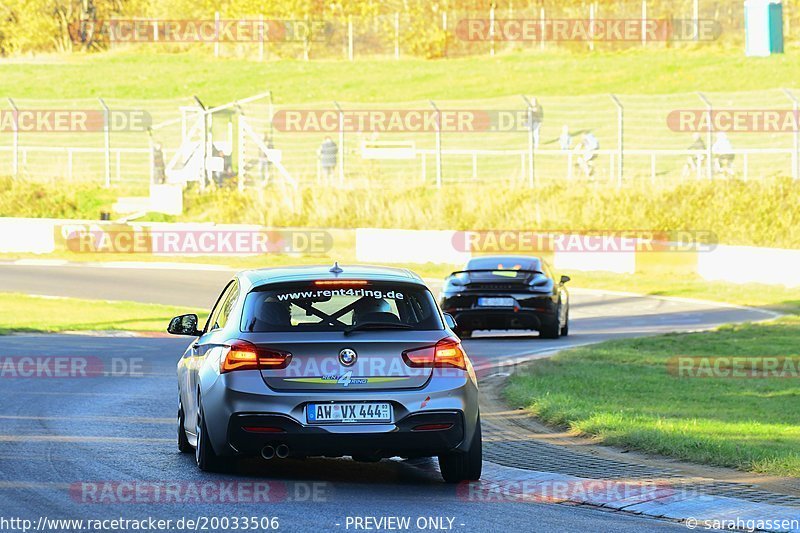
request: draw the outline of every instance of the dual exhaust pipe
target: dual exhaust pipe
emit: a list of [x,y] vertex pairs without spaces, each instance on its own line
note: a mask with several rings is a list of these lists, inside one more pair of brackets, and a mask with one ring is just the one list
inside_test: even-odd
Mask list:
[[265,460],[269,460],[277,457],[281,459],[286,459],[289,455],[289,449],[288,445],[284,444],[280,444],[276,447],[269,445],[265,446],[261,451],[261,455]]

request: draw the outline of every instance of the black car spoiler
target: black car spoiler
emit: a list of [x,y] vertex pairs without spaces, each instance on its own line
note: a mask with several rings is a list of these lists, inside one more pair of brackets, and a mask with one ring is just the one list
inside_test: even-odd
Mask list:
[[517,273],[540,274],[544,274],[544,272],[538,270],[524,269],[472,269],[470,270],[464,270],[451,272],[448,277],[450,277],[459,274],[480,273],[483,272],[513,272]]

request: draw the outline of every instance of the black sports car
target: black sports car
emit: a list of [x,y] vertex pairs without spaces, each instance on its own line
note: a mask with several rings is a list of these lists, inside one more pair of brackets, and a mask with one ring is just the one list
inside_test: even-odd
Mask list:
[[470,337],[474,330],[507,329],[537,330],[542,338],[556,338],[569,333],[569,295],[564,284],[571,278],[562,275],[557,282],[549,266],[540,258],[528,256],[484,256],[470,260],[462,271],[453,272],[446,278],[441,299],[441,306],[444,311],[453,315],[457,324],[455,331],[461,338]]

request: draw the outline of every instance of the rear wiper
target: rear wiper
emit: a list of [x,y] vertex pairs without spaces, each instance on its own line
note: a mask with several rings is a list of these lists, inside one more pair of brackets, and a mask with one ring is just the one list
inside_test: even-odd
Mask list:
[[412,329],[411,325],[401,323],[385,322],[380,322],[374,321],[372,322],[363,322],[347,327],[344,331],[344,335],[346,336],[357,330],[364,329]]

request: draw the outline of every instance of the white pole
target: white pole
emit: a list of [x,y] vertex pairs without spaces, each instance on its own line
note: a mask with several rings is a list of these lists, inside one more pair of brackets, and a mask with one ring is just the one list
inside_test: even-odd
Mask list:
[[594,51],[594,31],[595,9],[595,5],[593,1],[589,7],[589,25],[590,23],[589,32],[589,47],[590,51]]
[[708,116],[708,125],[706,151],[706,159],[707,179],[713,179],[712,149],[713,141],[712,135],[713,127],[713,108],[711,102],[706,98],[704,94],[698,92],[698,97],[705,103]]
[[544,7],[540,7],[540,50],[544,51],[545,47],[546,33],[545,10]]
[[98,98],[99,101],[104,111],[104,143],[105,165],[105,186],[106,188],[110,187],[110,161],[111,157],[110,150],[110,110],[102,98]]
[[395,37],[394,46],[394,55],[396,60],[399,60],[400,56],[399,36],[400,28],[400,24],[399,20],[400,16],[399,12],[395,12],[394,23]]
[[647,17],[647,0],[642,0],[641,23],[641,28],[642,36],[641,34],[642,45],[646,47],[647,41],[646,25]]
[[617,187],[621,187],[623,182],[624,162],[624,109],[618,98],[612,94],[611,97],[617,107],[618,119],[618,156],[619,160],[617,166]]
[[528,183],[529,187],[534,187],[535,181],[535,168],[534,164],[535,146],[533,116],[533,106],[531,100],[522,94],[522,97],[525,102],[527,107],[528,133],[528,149],[529,153],[528,156],[529,160],[528,177]]
[[348,15],[348,60],[353,62],[354,58],[354,42],[353,29],[352,16]]
[[339,125],[339,151],[340,155],[339,160],[339,178],[340,186],[344,185],[345,167],[345,150],[344,113],[338,102],[334,102],[335,105],[338,111]]
[[430,105],[436,112],[436,134],[435,138],[436,150],[436,180],[437,188],[441,188],[442,184],[442,153],[441,118],[441,113],[433,101],[430,101]]
[[263,15],[259,14],[259,61],[264,61],[264,24]]
[[694,40],[697,41],[699,40],[699,0],[694,0],[693,7],[693,19],[694,29],[693,27]]
[[798,122],[800,118],[799,102],[792,92],[787,89],[783,89],[784,92],[791,101],[793,106],[794,130],[793,134],[794,140],[794,150],[792,160],[792,173],[795,180],[800,179],[800,131],[798,128]]
[[[237,127],[238,133],[238,148],[237,155],[238,153],[237,174],[237,187],[240,192],[244,190],[244,185],[245,157],[245,140],[244,129],[242,123],[244,119],[240,112],[238,115]],[[266,156],[266,154],[260,155],[259,160]],[[260,146],[258,151],[261,152]]]
[[220,47],[219,41],[220,19],[220,14],[217,10],[215,13],[215,31],[214,54],[215,57],[219,57]]
[[14,102],[11,98],[7,98],[8,101],[13,111],[13,126],[12,165],[13,175],[16,179],[19,173],[19,138],[18,109]]
[[491,47],[490,51],[490,55],[493,56],[495,55],[495,35],[494,31],[495,25],[495,6],[493,2],[490,6],[490,10],[489,17],[490,23],[489,34]]

